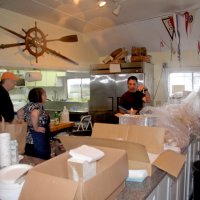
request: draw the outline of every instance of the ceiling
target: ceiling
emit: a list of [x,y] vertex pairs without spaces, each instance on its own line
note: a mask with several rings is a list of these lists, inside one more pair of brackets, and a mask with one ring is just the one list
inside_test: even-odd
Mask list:
[[[107,0],[107,4],[105,7],[99,8],[97,4],[97,0],[0,0],[0,4],[1,8],[7,9],[33,18],[55,24],[74,30],[81,32],[88,32],[106,29],[111,27],[128,23],[152,18],[165,15],[179,11],[200,7],[200,0]],[[116,16],[112,14],[112,10],[116,7],[117,3],[121,4],[120,14]]]
[[[76,31],[88,34],[91,38],[91,40],[96,47],[99,54],[101,55],[105,55],[118,47],[124,47],[129,48],[133,43],[140,46],[147,46],[151,52],[158,50],[159,46],[158,44],[155,48],[155,40],[160,40],[157,38],[162,37],[168,42],[169,38],[163,25],[158,24],[163,27],[163,32],[158,30],[159,29],[157,21],[161,21],[160,17],[175,13],[176,12],[181,12],[200,8],[200,0],[107,0],[107,4],[105,7],[99,8],[97,4],[97,0],[0,0],[0,7],[6,9],[43,21]],[[116,7],[117,3],[121,4],[120,14],[116,16],[112,14],[112,10]],[[141,39],[141,30],[143,35]],[[137,31],[135,25],[137,23]],[[144,23],[148,21],[151,23]],[[156,31],[157,35],[153,32]]]

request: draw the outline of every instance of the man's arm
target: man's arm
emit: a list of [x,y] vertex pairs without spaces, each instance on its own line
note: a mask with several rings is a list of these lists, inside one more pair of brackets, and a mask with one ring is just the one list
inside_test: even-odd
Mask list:
[[118,109],[119,107],[119,112],[122,114],[127,114],[128,112],[128,111],[125,107],[124,105],[126,105],[126,101],[124,97],[124,95],[123,94],[120,98],[119,105]]
[[[5,121],[8,122],[12,122],[14,118],[14,114],[13,105],[9,97],[3,93],[0,96],[1,101],[0,110],[0,115],[2,115],[3,116]],[[1,122],[1,118],[0,116],[0,120]]]

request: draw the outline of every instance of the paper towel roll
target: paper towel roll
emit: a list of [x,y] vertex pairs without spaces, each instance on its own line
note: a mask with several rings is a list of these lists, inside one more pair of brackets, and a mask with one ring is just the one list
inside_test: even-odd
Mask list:
[[10,143],[11,137],[10,133],[1,133],[0,136],[0,168],[1,168],[11,165],[11,152]]
[[37,81],[41,81],[42,80],[42,76],[41,72],[26,72],[25,76],[25,80],[29,82]]

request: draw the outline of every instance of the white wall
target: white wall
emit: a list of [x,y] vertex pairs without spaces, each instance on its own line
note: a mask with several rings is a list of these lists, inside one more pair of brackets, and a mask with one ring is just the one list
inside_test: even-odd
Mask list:
[[[157,93],[154,100],[155,104],[162,104],[167,101],[168,94],[167,87],[167,72],[171,69],[175,69],[179,71],[185,70],[185,68],[193,68],[199,70],[200,70],[200,55],[198,55],[197,51],[185,51],[181,52],[181,62],[178,61],[177,56],[178,55],[173,55],[171,60],[171,54],[168,50],[168,52],[151,52],[152,58],[152,62],[154,65],[154,90],[155,92],[157,88]],[[167,67],[162,74],[163,67],[163,63],[167,63]],[[159,82],[160,79],[160,84]]]
[[[168,38],[165,42],[169,43],[169,37],[159,19],[143,21],[142,23],[131,23],[119,28],[124,28],[120,31],[117,31],[117,27],[113,30],[108,30],[101,33],[102,38],[96,33],[93,34],[93,39],[90,34],[89,38],[83,34],[46,23],[37,20],[38,26],[45,34],[48,34],[47,38],[52,39],[71,34],[77,34],[79,39],[79,43],[68,43],[56,42],[48,43],[48,47],[55,50],[72,59],[78,62],[80,66],[76,66],[54,56],[46,54],[38,58],[39,62],[35,63],[35,58],[27,52],[22,52],[23,47],[17,47],[1,50],[0,48],[0,66],[6,66],[16,68],[16,67],[29,68],[59,69],[78,70],[88,70],[90,65],[91,64],[98,63],[103,59],[97,54],[101,51],[97,49],[101,47],[101,44],[106,44],[103,49],[104,55],[110,52],[110,53],[118,47],[123,47],[128,39],[129,46],[135,45],[138,46],[147,46],[148,50],[148,41],[150,41],[159,48],[159,41],[161,37],[158,35],[164,35]],[[196,67],[200,68],[200,57],[197,53],[195,45],[199,37],[199,26],[194,25],[193,28],[193,35],[195,35],[195,39],[189,37],[189,41],[184,35],[183,43],[184,41],[184,47],[194,42],[192,50],[182,52],[181,61],[180,64],[177,59],[177,55],[174,55],[171,61],[169,50],[164,49],[166,52],[155,52],[147,53],[152,55],[152,62],[154,65],[155,78],[154,83],[155,91],[158,85],[157,95],[155,97],[155,105],[161,103],[161,104],[167,100],[167,82],[165,79],[165,73],[160,77],[163,67],[163,63],[167,63],[169,68],[180,68],[180,70],[185,67]],[[23,35],[22,27],[26,30],[32,27],[34,27],[35,19],[2,9],[0,9],[0,25],[7,27]],[[1,29],[0,30],[0,44],[23,42],[23,40]],[[106,33],[109,31],[113,34],[113,31],[118,33],[121,37],[115,40],[114,39],[115,46],[109,43],[106,39]],[[146,29],[138,29],[142,26],[147,28],[151,34],[158,36],[156,41],[148,37],[144,36]],[[94,40],[95,36],[99,40],[99,44]],[[132,32],[132,30],[138,30],[138,34]],[[126,37],[125,32],[133,37]],[[200,12],[197,13],[197,19],[200,15]],[[142,39],[137,43],[139,37]],[[112,50],[111,50],[107,47],[112,47]],[[159,79],[161,80],[158,86]],[[195,20],[196,23],[199,20]],[[150,30],[151,27],[155,27]],[[163,30],[160,30],[161,26]],[[138,37],[135,38],[136,34]]]
[[[47,39],[56,39],[66,35],[77,34],[79,41],[75,43],[53,42],[47,44],[47,48],[48,47],[79,63],[78,66],[72,64],[55,56],[45,53],[40,57],[38,59],[38,63],[35,62],[35,58],[28,53],[27,51],[23,52],[24,46],[19,47],[15,47],[4,49],[0,49],[0,66],[7,66],[15,68],[17,67],[28,68],[39,68],[74,70],[88,70],[91,63],[97,63],[98,57],[96,52],[93,46],[89,41],[86,35],[73,31],[66,29],[37,20],[37,25],[39,29],[41,29],[44,34],[48,34]],[[25,34],[22,30],[23,27],[26,31],[30,28],[34,27],[35,23],[35,19],[12,12],[4,9],[0,9],[0,25],[10,29],[20,34],[25,35]],[[23,42],[24,40],[4,30],[0,29],[0,44],[5,44]]]

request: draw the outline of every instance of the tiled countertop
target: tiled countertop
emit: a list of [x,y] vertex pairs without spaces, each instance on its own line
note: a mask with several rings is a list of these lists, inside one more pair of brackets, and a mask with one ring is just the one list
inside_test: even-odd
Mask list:
[[[145,200],[157,186],[161,181],[167,173],[157,168],[156,169],[154,173],[151,177],[147,177],[144,181],[140,183],[134,182],[126,182],[126,186],[125,188],[120,194],[117,199],[118,200]],[[197,138],[195,136],[191,136],[190,143],[194,140]],[[188,147],[187,145],[185,148],[183,148],[181,152],[184,153],[185,153]]]
[[160,182],[164,177],[167,174],[163,171],[158,169],[156,169],[154,173],[151,177],[147,177],[144,181],[140,183],[138,182],[130,182],[128,181],[127,180],[125,189],[121,192],[117,199],[118,200],[143,200],[147,198],[148,196]]

